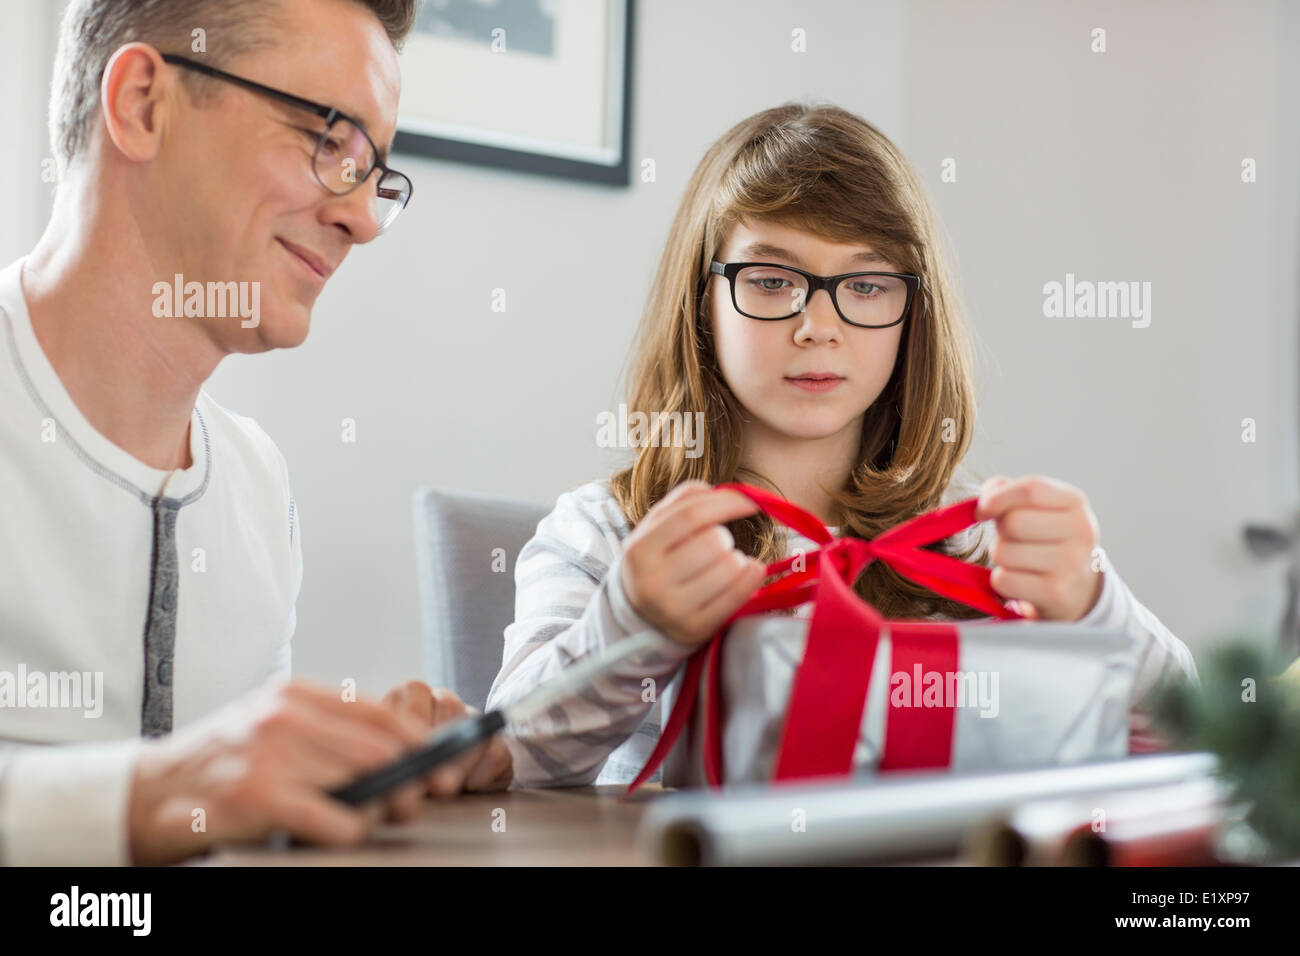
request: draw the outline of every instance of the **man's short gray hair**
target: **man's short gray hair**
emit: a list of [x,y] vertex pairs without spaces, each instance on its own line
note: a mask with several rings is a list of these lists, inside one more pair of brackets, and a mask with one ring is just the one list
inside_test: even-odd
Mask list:
[[[123,45],[139,41],[149,43],[162,52],[190,53],[198,29],[215,64],[228,61],[273,42],[274,0],[71,0],[63,17],[53,75],[49,119],[51,146],[61,171],[86,145],[98,107],[102,75],[112,54]],[[370,10],[384,27],[395,48],[399,48],[412,27],[416,0],[351,0]],[[205,77],[186,75],[185,80],[200,97],[205,89]]]

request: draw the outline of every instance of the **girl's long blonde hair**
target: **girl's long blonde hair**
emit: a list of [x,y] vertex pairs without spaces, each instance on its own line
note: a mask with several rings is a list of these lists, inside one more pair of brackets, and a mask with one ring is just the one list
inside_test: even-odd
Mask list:
[[[836,498],[841,534],[870,538],[914,516],[937,507],[972,439],[975,405],[970,345],[932,213],[916,173],[890,140],[863,119],[837,107],[788,104],[757,113],[734,126],[711,147],[696,168],[676,213],[641,323],[628,396],[628,412],[690,414],[702,410],[706,424],[697,457],[686,457],[687,449],[650,439],[637,450],[633,464],[610,479],[612,492],[632,527],[678,483],[693,478],[715,484],[736,479],[773,488],[770,480],[741,468],[744,410],[722,378],[712,341],[708,296],[715,285],[703,282],[729,230],[742,219],[773,221],[842,243],[867,243],[903,271],[922,277],[903,329],[894,373],[864,417],[858,462]],[[889,617],[973,617],[978,613],[907,581],[879,562],[873,562],[855,585],[858,593]],[[761,513],[729,525],[739,549],[766,562],[784,556],[785,533]],[[951,539],[942,549],[969,561],[978,545],[957,548]]]

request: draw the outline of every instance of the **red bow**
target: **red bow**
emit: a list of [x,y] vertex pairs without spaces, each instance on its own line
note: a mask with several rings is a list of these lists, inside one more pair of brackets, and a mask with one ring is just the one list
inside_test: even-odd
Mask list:
[[[843,776],[851,771],[879,637],[885,618],[853,592],[852,584],[871,560],[881,560],[903,576],[938,593],[1004,620],[1023,616],[1005,606],[989,583],[990,570],[921,548],[975,524],[975,497],[916,517],[872,539],[835,538],[816,517],[780,497],[747,485],[731,482],[717,487],[741,492],[757,503],[764,512],[821,545],[817,551],[785,558],[766,567],[768,575],[785,575],[757,590],[687,662],[681,694],[651,756],[627,791],[628,796],[653,774],[680,735],[695,709],[702,670],[707,674],[703,765],[709,785],[719,787],[722,781],[721,658],[724,641],[732,623],[743,616],[815,602],[803,656],[794,681],[774,777],[777,781],[826,775]],[[950,764],[954,715],[952,706],[895,708],[889,714],[880,766],[882,770],[944,767]],[[889,621],[893,672],[953,672],[957,669],[958,633],[954,625],[945,622]],[[806,563],[803,570],[787,573],[800,559]]]

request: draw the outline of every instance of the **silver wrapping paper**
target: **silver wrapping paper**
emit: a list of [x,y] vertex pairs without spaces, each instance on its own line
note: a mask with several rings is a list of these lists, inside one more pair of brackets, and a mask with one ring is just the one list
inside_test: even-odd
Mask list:
[[1045,769],[984,774],[909,772],[850,782],[747,785],[724,788],[721,793],[706,790],[671,794],[649,804],[638,831],[638,850],[650,861],[667,864],[736,865],[839,864],[956,853],[970,829],[1029,801],[1170,784],[1213,774],[1218,760],[1209,753],[1131,756],[1122,760]]
[[[1041,767],[1122,758],[1128,753],[1129,712],[1137,663],[1135,645],[1123,632],[1083,627],[1073,623],[980,621],[959,624],[960,644],[957,670],[967,674],[965,702],[956,708],[951,771],[986,771]],[[796,668],[802,658],[808,624],[807,618],[772,614],[741,619],[728,637],[723,658],[723,769],[726,784],[771,780]],[[890,642],[886,631],[877,648],[854,764],[861,773],[873,772],[881,757],[888,705],[893,690],[907,691],[901,680],[895,684]],[[701,759],[702,720],[697,720],[694,739],[684,733],[665,764],[664,784],[671,786],[702,786],[705,782]],[[664,691],[665,714],[675,702],[680,682],[676,681]]]

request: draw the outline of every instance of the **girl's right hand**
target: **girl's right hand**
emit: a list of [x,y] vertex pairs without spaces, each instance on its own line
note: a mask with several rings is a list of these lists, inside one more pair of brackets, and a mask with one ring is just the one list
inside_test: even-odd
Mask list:
[[734,548],[734,540],[723,523],[753,514],[760,509],[752,500],[733,490],[717,490],[701,480],[685,481],[654,506],[626,540],[622,557],[621,584],[632,606],[647,622],[674,640],[690,647],[706,642],[728,617],[745,603],[765,578],[765,565]]

